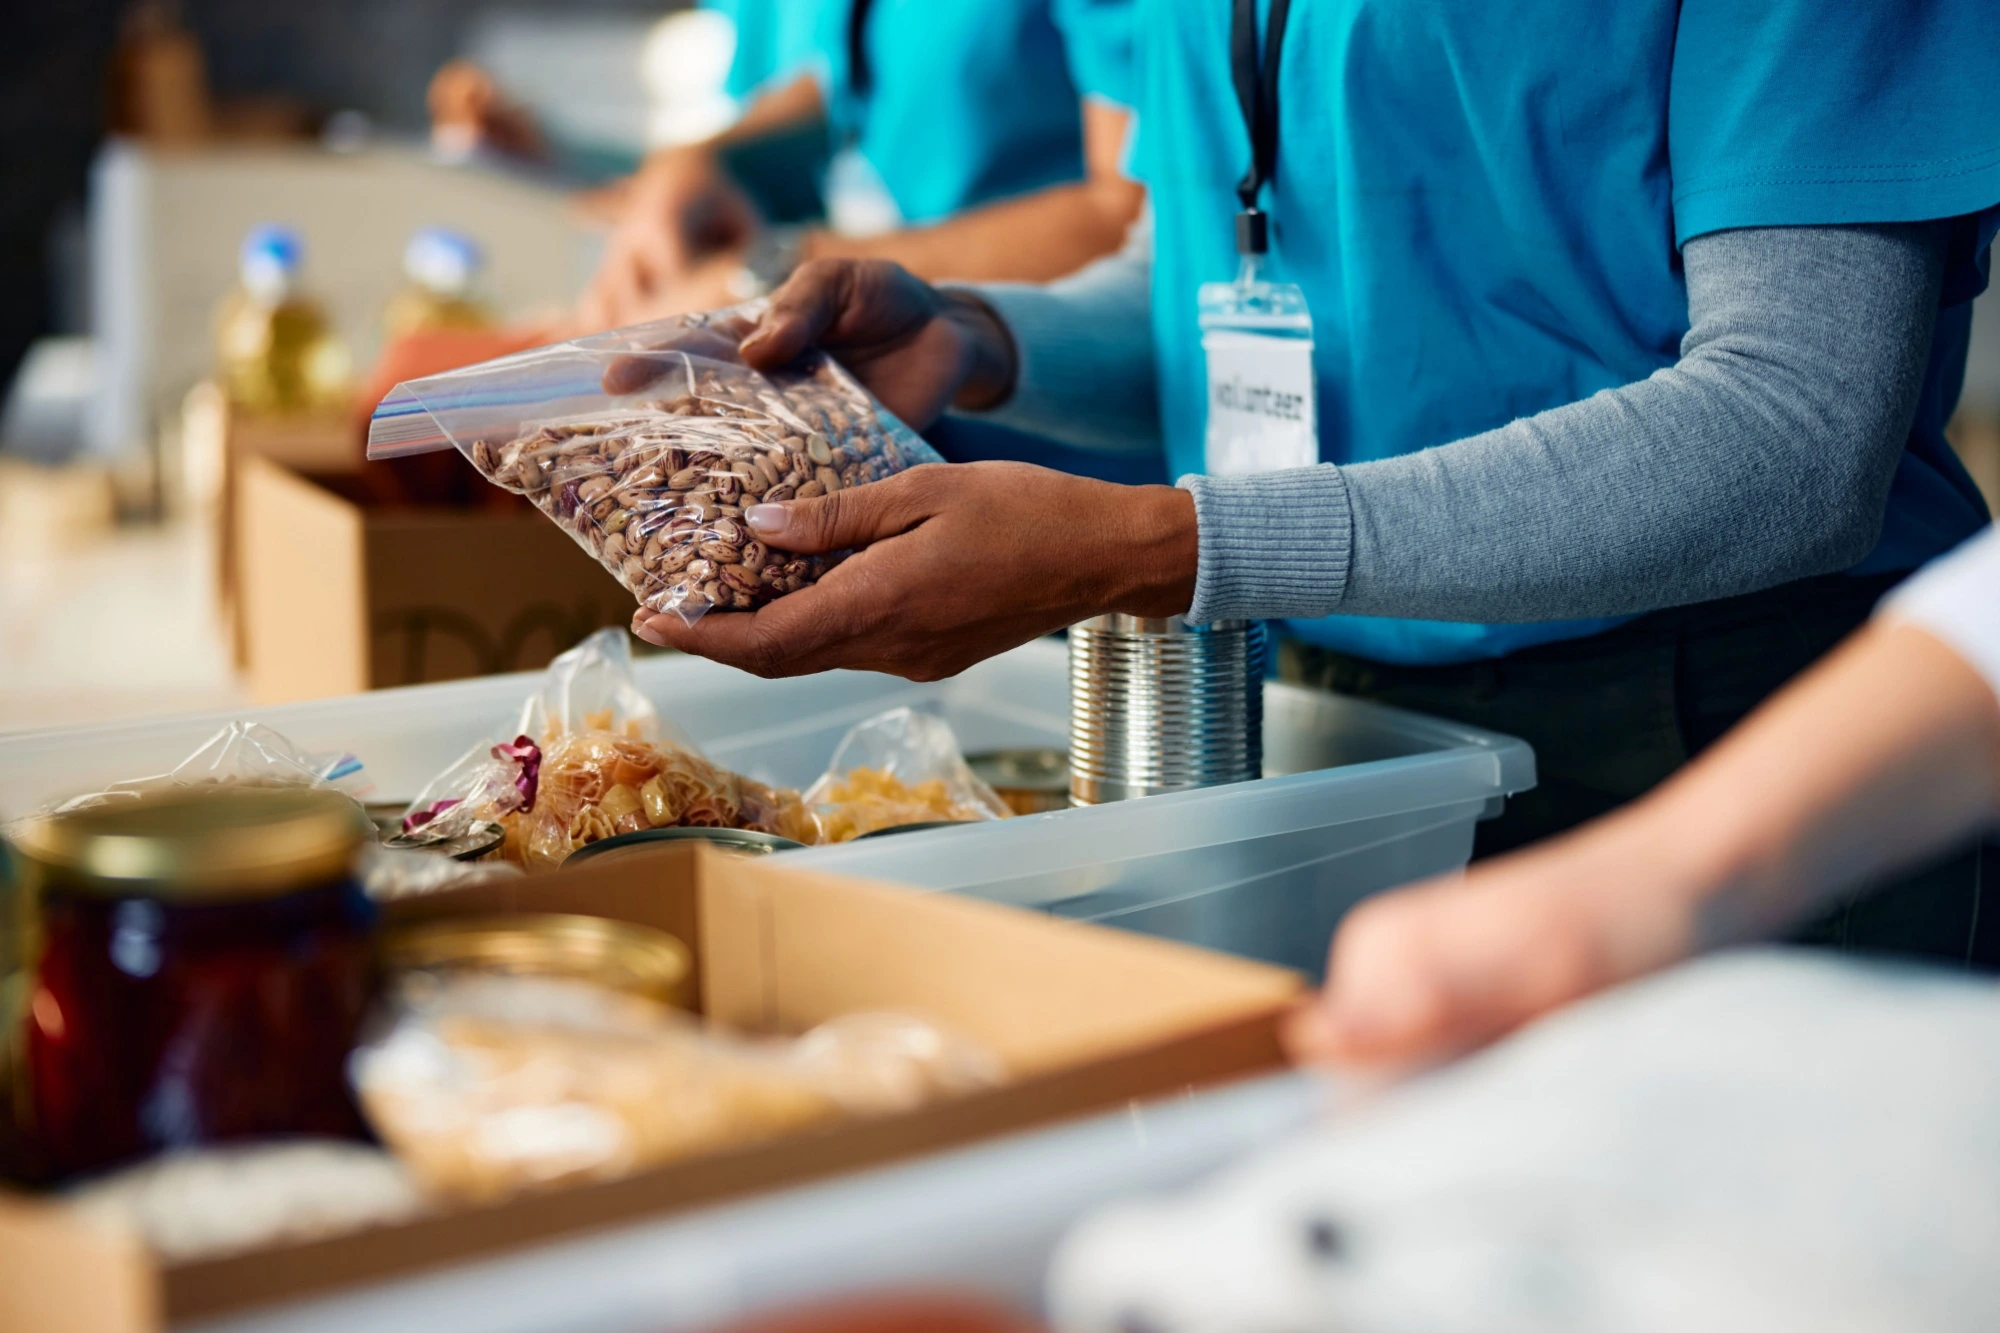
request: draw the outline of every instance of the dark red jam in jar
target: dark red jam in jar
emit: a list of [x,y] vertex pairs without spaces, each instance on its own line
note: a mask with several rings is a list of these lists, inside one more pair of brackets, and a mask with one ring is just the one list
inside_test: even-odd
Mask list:
[[20,1139],[15,1154],[35,1178],[53,1180],[160,1150],[247,1137],[293,1134],[366,1136],[346,1081],[346,1061],[372,990],[374,911],[351,872],[356,854],[373,831],[359,807],[337,792],[291,789],[217,788],[104,805],[32,823],[17,840],[32,901],[30,958],[15,1035],[14,1114]]

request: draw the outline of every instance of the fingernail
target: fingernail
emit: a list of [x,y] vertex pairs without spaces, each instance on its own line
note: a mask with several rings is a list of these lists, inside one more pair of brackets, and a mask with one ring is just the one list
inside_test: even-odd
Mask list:
[[752,530],[765,537],[781,535],[788,525],[788,512],[786,506],[781,504],[756,504],[745,510],[744,519]]

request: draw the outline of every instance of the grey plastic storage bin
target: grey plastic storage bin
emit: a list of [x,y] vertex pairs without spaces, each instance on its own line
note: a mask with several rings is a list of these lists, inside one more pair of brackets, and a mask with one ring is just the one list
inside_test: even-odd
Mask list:
[[[1269,685],[1265,705],[1265,769],[1278,778],[782,855],[790,863],[981,896],[1227,949],[1318,972],[1333,926],[1348,907],[1369,893],[1466,864],[1477,819],[1534,782],[1532,753],[1522,742],[1429,718],[1280,685]],[[849,726],[883,709],[904,704],[933,708],[950,721],[966,750],[1066,743],[1068,687],[1063,645],[1045,640],[995,658],[950,681],[925,686],[858,672],[767,682],[697,659],[658,656],[637,663],[638,682],[664,714],[720,761],[765,780],[803,786],[817,776]],[[361,757],[381,799],[407,799],[474,742],[505,737],[539,675],[524,673],[257,709],[0,736],[0,818],[112,782],[165,771],[235,716],[264,721],[310,751],[347,751]]]

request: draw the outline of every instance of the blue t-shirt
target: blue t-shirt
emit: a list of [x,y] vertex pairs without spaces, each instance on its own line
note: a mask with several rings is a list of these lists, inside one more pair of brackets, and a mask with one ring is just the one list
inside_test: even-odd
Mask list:
[[1080,99],[1089,94],[1126,105],[1131,98],[1131,0],[874,0],[863,32],[871,87],[856,94],[847,45],[854,0],[797,0],[818,11],[817,52],[836,142],[851,142],[875,170],[908,223],[932,222],[991,201],[1078,179],[1084,174]]
[[815,0],[700,0],[700,7],[729,17],[735,29],[735,46],[724,89],[734,98],[745,102],[770,85],[786,83],[812,67],[819,54],[820,4]]
[[[1272,218],[1273,276],[1300,284],[1314,313],[1321,458],[1338,464],[1378,459],[1442,444],[1636,380],[1676,361],[1689,316],[1678,246],[1705,231],[1751,226],[1960,218],[1921,408],[1892,488],[1880,544],[1856,572],[1911,568],[1962,540],[1985,520],[1985,505],[1942,437],[1963,370],[1970,299],[1984,284],[1987,249],[2000,219],[2000,24],[1992,0],[1300,0],[1292,8],[1280,75],[1280,154],[1265,204]],[[1202,470],[1206,375],[1195,322],[1197,287],[1234,275],[1234,189],[1251,151],[1230,74],[1230,3],[1159,0],[1143,10],[1135,171],[1151,190],[1155,216],[1154,316],[1169,467],[1178,475]],[[1300,638],[1379,661],[1418,664],[1475,660],[1603,630],[1618,620],[1488,625],[1334,616],[1289,624]]]

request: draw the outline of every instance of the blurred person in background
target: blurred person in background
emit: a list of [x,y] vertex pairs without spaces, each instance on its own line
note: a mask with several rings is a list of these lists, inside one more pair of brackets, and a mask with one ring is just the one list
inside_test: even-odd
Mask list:
[[[951,411],[1108,449],[1163,445],[1179,488],[1114,488],[1024,467],[927,468],[831,498],[751,510],[760,538],[788,551],[863,549],[815,586],[747,615],[635,621],[653,640],[773,675],[851,666],[931,679],[1107,610],[1202,620],[1281,617],[1284,677],[1517,735],[1535,747],[1539,784],[1478,829],[1479,856],[1521,847],[1603,814],[1651,789],[1861,623],[1886,589],[1987,522],[1986,506],[1944,439],[2000,214],[2000,124],[1986,114],[2000,59],[1973,0],[1855,6],[1541,3],[1522,12],[1342,9],[1237,0],[1229,5],[1142,4],[1136,173],[1149,190],[1153,227],[1126,252],[1055,284],[935,288],[888,264],[840,261],[802,267],[743,348],[760,365],[823,345],[915,426]],[[1211,395],[1196,293],[1231,289],[1248,241],[1269,238],[1258,273],[1284,279],[1317,322],[1306,357],[1238,368],[1297,365],[1283,457],[1210,468]],[[1871,909],[1807,925],[1806,938],[1993,965],[2000,939],[1978,931],[1979,855],[1971,851],[1880,888]]]
[[[733,15],[740,35],[731,88],[751,98],[740,122],[715,140],[656,152],[625,189],[619,218],[580,312],[585,327],[611,327],[728,304],[775,284],[799,261],[820,257],[891,258],[924,277],[1039,279],[1060,276],[1118,247],[1142,205],[1143,191],[1120,171],[1130,122],[1132,41],[1130,0],[735,0],[715,6]],[[781,234],[772,230],[732,169],[764,142],[803,132],[852,151],[874,173],[899,225],[877,236],[849,236],[819,227]]]
[[[604,257],[578,307],[578,329],[618,327],[739,302],[777,285],[804,259],[886,257],[925,277],[1036,280],[1060,276],[1118,248],[1143,205],[1144,190],[1124,172],[1134,74],[1133,0],[716,0],[706,6],[730,16],[738,31],[728,90],[748,104],[736,124],[711,140],[657,150],[635,176],[588,195],[590,209],[612,220]],[[935,423],[926,435],[952,462],[1007,458],[1131,484],[1165,479],[1155,450],[1081,450],[995,422],[955,418]],[[396,383],[568,336],[570,329],[540,328],[472,338],[430,337],[391,344],[370,379],[374,399]],[[827,209],[893,225],[863,236],[804,221]],[[805,186],[833,148],[872,179],[845,172],[823,192]],[[467,72],[448,68],[432,89],[436,105],[464,105]],[[496,142],[523,138],[512,117],[495,119]]]

